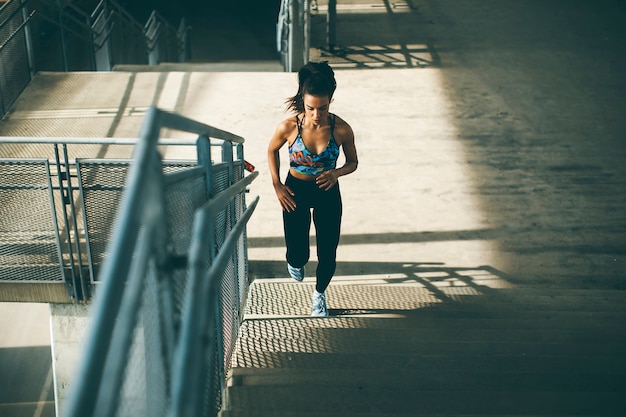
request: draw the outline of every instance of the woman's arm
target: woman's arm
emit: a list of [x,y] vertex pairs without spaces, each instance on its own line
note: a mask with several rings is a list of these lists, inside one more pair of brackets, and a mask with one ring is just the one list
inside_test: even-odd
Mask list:
[[342,120],[338,119],[334,134],[336,142],[342,147],[346,161],[342,167],[327,171],[321,174],[316,180],[317,185],[321,188],[328,190],[335,184],[340,176],[348,175],[356,170],[358,166],[358,158],[355,143],[354,133],[349,125]]
[[286,142],[289,135],[293,129],[288,120],[284,120],[277,128],[268,145],[268,163],[272,182],[278,199],[284,211],[290,212],[294,210],[296,206],[292,197],[294,194],[289,188],[280,181],[280,162],[279,151]]

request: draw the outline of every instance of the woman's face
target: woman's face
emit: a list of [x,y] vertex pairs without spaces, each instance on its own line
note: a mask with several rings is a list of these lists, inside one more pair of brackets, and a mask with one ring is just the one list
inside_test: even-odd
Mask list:
[[330,99],[328,96],[314,96],[316,95],[305,94],[303,98],[305,118],[311,121],[314,125],[318,126],[327,122],[329,113]]

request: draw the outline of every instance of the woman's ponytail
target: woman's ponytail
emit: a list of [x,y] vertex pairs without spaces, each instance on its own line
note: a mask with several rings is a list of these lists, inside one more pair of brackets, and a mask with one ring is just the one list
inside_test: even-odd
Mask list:
[[318,96],[328,96],[331,100],[336,88],[336,82],[334,72],[326,60],[318,63],[310,62],[302,67],[298,73],[298,92],[292,97],[286,100],[287,109],[295,113],[300,113],[304,111],[304,95],[307,94]]

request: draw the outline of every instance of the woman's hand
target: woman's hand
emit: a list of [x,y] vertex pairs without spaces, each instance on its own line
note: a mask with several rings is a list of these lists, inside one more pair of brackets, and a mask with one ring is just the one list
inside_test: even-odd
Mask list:
[[333,187],[337,182],[339,174],[336,170],[332,169],[324,172],[317,177],[315,181],[319,188],[321,188],[327,191]]
[[274,184],[274,188],[278,199],[280,204],[284,211],[291,212],[295,210],[296,206],[294,199],[292,198],[294,195],[293,191],[287,186],[279,182]]

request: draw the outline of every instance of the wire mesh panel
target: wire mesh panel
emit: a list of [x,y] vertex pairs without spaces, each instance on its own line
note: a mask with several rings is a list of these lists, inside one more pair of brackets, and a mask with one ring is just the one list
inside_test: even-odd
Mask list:
[[32,14],[29,24],[30,37],[29,42],[33,55],[34,60],[33,64],[35,69],[39,71],[71,71],[94,70],[91,37],[91,28],[88,14],[72,4],[65,4],[62,8],[59,3],[48,0],[32,0],[22,6],[27,14]]
[[120,391],[120,396],[115,416],[145,416],[156,417],[165,416],[168,405],[168,389],[169,385],[168,374],[169,361],[164,348],[163,311],[160,301],[158,272],[155,267],[150,267],[143,282],[143,288],[137,320],[133,333],[130,348],[126,353],[127,359]]
[[[112,66],[119,64],[148,64],[148,54],[146,42],[143,29],[130,15],[120,8],[120,9],[111,10],[108,19],[110,19],[109,36],[110,48],[112,56],[111,59]],[[114,2],[108,2],[107,7],[113,9],[115,4]]]
[[[193,220],[193,215],[198,208],[207,201],[207,193],[206,176],[204,170],[200,170],[194,175],[188,175],[169,183],[165,190],[166,215],[168,216],[168,229],[173,252],[178,255],[184,255],[188,252]],[[173,172],[174,166],[170,165],[164,165],[165,172]]]
[[[205,171],[199,167],[190,167],[166,162],[163,199],[168,259],[152,258],[142,285],[141,303],[133,330],[129,349],[124,353],[126,362],[119,386],[119,395],[114,416],[134,415],[164,416],[169,406],[169,392],[172,363],[167,338],[168,330],[181,329],[183,309],[189,298],[197,296],[188,286],[188,272],[183,263],[179,265],[177,259],[187,257],[193,235],[194,215],[209,199]],[[200,390],[201,416],[215,416],[219,410],[226,366],[231,362],[230,358],[235,344],[241,307],[238,293],[241,281],[245,282],[246,278],[237,276],[239,258],[245,263],[245,254],[237,253],[242,246],[238,244],[221,277],[221,291],[215,299],[218,303],[208,307],[215,310],[219,325],[210,327],[219,333],[211,333],[207,328],[202,339],[205,344],[197,366],[207,371],[199,381],[199,386],[190,388]],[[87,219],[95,215],[88,212],[102,207],[101,200],[119,200],[124,189],[123,180],[130,166],[125,160],[103,166],[101,162],[79,160],[80,175],[85,202]],[[234,200],[243,201],[243,191],[214,216],[214,225],[219,238],[210,244],[219,253],[243,208],[243,204],[236,204]],[[226,164],[213,165],[211,176],[214,186],[214,195],[223,192],[231,185],[230,167]],[[164,299],[169,298],[168,289],[174,293],[174,314],[169,314]],[[177,340],[177,348],[189,341]],[[155,247],[162,246],[163,242],[153,242]],[[207,266],[212,266],[207,253]],[[85,176],[90,175],[88,185]],[[107,191],[118,195],[106,195]],[[240,168],[239,177],[244,177]],[[138,277],[128,277],[132,281]]]
[[150,64],[154,65],[163,62],[175,62],[179,60],[179,48],[178,34],[174,27],[168,24],[162,16],[153,11],[145,26],[145,35],[148,49],[150,56]]
[[107,244],[110,236],[114,218],[120,203],[129,165],[128,161],[118,162],[89,160],[89,161],[77,160],[77,170],[83,205],[85,228],[85,233],[90,264],[92,282],[96,281],[100,266],[104,258]]
[[90,16],[70,4],[65,6],[59,18],[59,28],[62,32],[63,39],[63,43],[68,52],[64,57],[66,61],[66,71],[90,71],[95,69],[95,65],[93,52],[92,33],[90,23]]
[[[84,215],[85,231],[92,283],[98,280],[98,272],[105,256],[107,244],[111,235],[113,224],[122,196],[129,167],[131,161],[115,161],[104,159],[80,159],[76,160],[79,186],[81,191]],[[175,162],[168,162],[163,165],[164,172],[172,172],[193,166],[194,162],[187,161]]]
[[[222,324],[222,333],[220,336],[222,340],[222,350],[224,357],[224,362],[229,356],[229,350],[233,336],[233,330],[231,322],[233,315],[233,309],[236,308],[235,295],[236,291],[234,279],[235,273],[232,258],[226,267],[221,280],[220,308],[220,312]],[[232,227],[234,223],[232,201],[227,207],[215,214],[214,221],[216,246],[219,251]],[[213,194],[216,195],[223,191],[230,186],[231,181],[229,167],[228,163],[223,163],[212,166],[212,185]]]
[[[240,322],[241,301],[245,298],[241,295],[247,291],[246,278],[246,268],[241,265],[247,263],[243,234],[239,239],[229,261],[224,269],[221,281],[220,302],[221,324],[222,332],[221,336],[222,344],[223,363],[215,365],[217,369],[223,369],[226,374],[229,370]],[[215,224],[217,239],[228,236],[234,226],[241,217],[244,210],[244,193],[240,193],[230,202],[226,208],[215,217]],[[243,161],[238,161],[226,170],[220,165],[214,166],[213,185],[217,193],[229,186],[231,181],[236,182],[243,178]],[[232,168],[232,180],[230,170]]]
[[48,160],[6,160],[0,160],[0,280],[59,281],[63,281],[62,259],[59,250],[56,220]]
[[25,17],[20,11],[20,6],[19,2],[14,1],[6,4],[0,9],[0,99],[2,100],[0,110],[4,114],[15,101],[19,95],[30,81],[31,74],[26,45],[26,37],[24,29]]
[[[165,208],[167,220],[168,242],[172,257],[186,257],[191,240],[194,215],[197,209],[208,200],[208,191],[205,171],[202,170],[193,175],[188,175],[178,180],[169,182],[164,191]],[[180,314],[184,303],[184,299],[187,289],[187,271],[183,269],[172,268],[172,287],[176,312]],[[172,166],[165,166],[166,172],[185,172],[183,171],[172,171]]]

